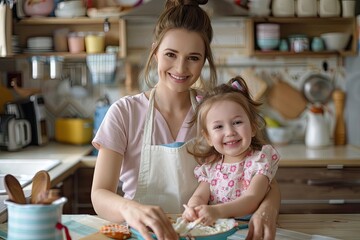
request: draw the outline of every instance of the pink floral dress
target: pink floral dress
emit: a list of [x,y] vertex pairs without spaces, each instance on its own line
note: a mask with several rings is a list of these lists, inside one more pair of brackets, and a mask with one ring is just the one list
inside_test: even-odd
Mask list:
[[260,151],[251,151],[242,162],[234,163],[223,163],[222,160],[209,164],[198,165],[194,171],[195,175],[199,182],[201,181],[209,183],[211,192],[209,204],[215,204],[229,202],[241,196],[247,189],[252,178],[257,174],[263,174],[269,178],[269,184],[273,178],[278,168],[279,156],[278,152],[270,145],[264,145]]

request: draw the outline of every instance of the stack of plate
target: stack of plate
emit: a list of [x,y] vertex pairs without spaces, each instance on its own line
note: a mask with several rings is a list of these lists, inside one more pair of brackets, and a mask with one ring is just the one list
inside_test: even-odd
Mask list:
[[53,51],[53,41],[52,37],[42,36],[38,36],[40,37],[32,37],[28,38],[27,43],[27,49],[25,49],[25,52],[31,53],[38,52],[48,52]]
[[19,36],[17,35],[12,35],[12,49],[13,53],[21,53],[21,50],[19,42]]

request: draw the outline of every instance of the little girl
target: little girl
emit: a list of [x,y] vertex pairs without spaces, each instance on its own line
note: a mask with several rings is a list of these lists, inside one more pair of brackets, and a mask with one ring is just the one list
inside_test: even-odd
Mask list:
[[197,166],[194,171],[196,177],[200,183],[185,207],[182,217],[190,221],[201,218],[204,225],[214,224],[217,219],[222,218],[241,217],[253,213],[258,207],[269,189],[271,181],[274,177],[278,167],[279,155],[275,149],[266,142],[263,132],[265,121],[259,114],[258,107],[262,104],[252,100],[247,85],[241,77],[235,77],[226,84],[220,85],[202,97],[198,96],[199,103],[194,119],[198,130],[196,142],[192,149],[188,149],[202,165]]

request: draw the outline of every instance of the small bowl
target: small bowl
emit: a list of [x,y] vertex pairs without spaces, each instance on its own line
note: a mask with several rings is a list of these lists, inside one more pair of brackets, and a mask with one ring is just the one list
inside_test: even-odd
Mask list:
[[350,38],[350,34],[349,33],[337,32],[333,32],[331,33],[325,33],[320,35],[323,40],[324,40],[326,48],[326,50],[335,51],[340,51],[345,49],[348,44]]
[[278,48],[280,41],[280,39],[274,38],[272,39],[257,39],[257,44],[262,51],[269,51]]
[[266,130],[267,135],[271,143],[278,145],[284,145],[288,144],[291,140],[292,136],[292,132],[290,128],[286,127],[267,127]]
[[57,6],[57,9],[65,10],[69,10],[78,8],[82,8],[84,7],[83,2],[82,0],[70,0],[72,1],[67,1],[59,2]]

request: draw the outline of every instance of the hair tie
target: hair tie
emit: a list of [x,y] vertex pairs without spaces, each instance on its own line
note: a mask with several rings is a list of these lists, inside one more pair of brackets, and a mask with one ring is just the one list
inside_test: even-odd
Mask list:
[[203,98],[203,96],[199,95],[198,95],[195,97],[197,102],[200,103],[202,102]]
[[243,88],[240,84],[239,82],[235,81],[231,83],[232,87],[239,90],[243,92]]

